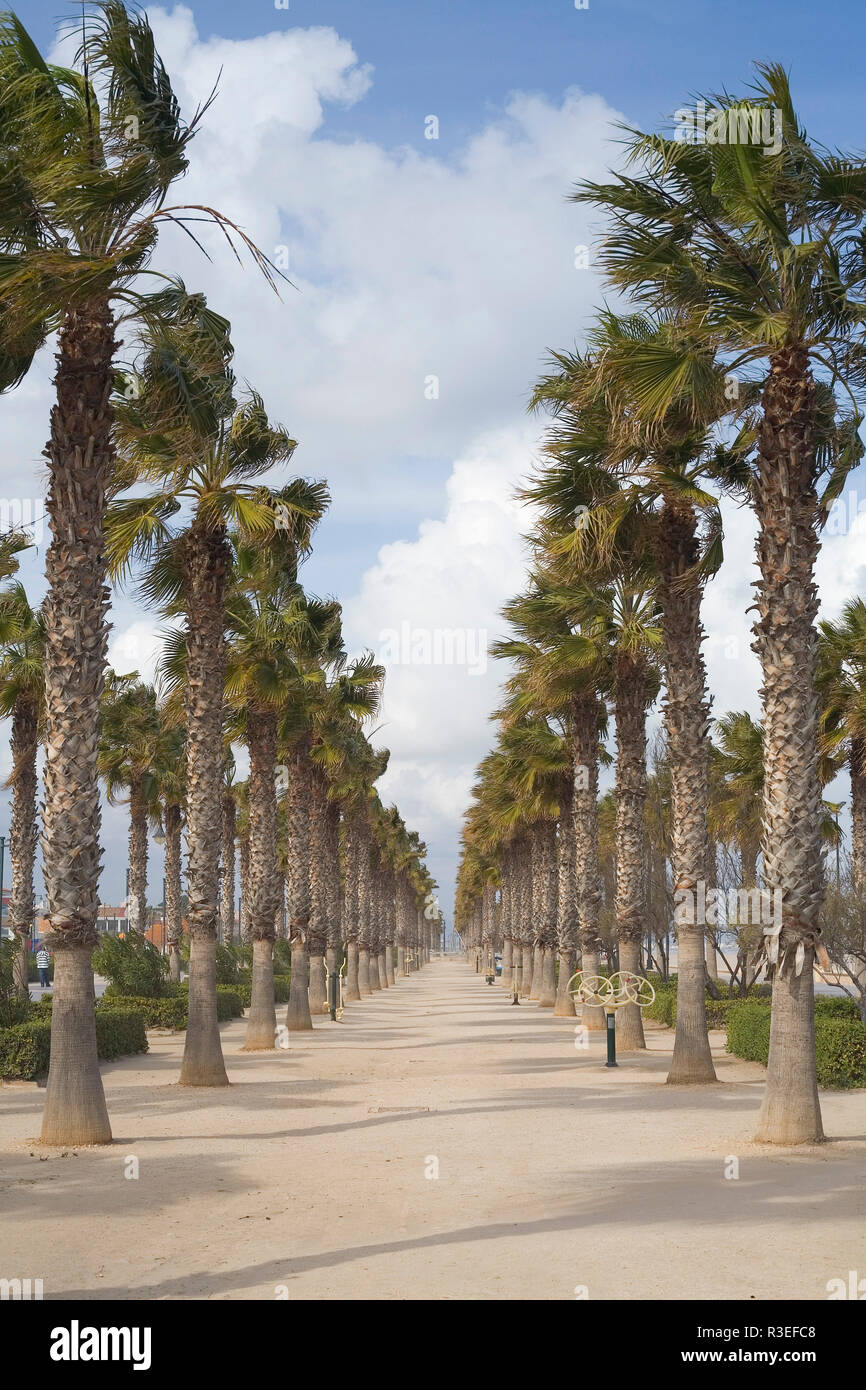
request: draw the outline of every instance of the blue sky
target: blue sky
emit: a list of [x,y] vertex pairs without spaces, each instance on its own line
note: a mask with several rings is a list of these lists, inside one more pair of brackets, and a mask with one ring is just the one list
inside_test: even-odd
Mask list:
[[[603,290],[594,268],[576,270],[574,247],[593,243],[590,214],[565,200],[579,177],[600,177],[617,158],[616,119],[654,127],[696,93],[745,88],[755,59],[780,61],[791,69],[796,100],[813,136],[832,145],[862,147],[861,85],[839,52],[860,50],[866,31],[862,6],[838,0],[831,16],[803,0],[679,5],[631,0],[590,0],[587,11],[562,0],[291,0],[291,7],[210,0],[150,10],[159,46],[187,114],[206,96],[221,67],[220,94],[192,148],[192,167],[179,192],[233,214],[269,254],[285,245],[297,290],[278,303],[249,270],[239,272],[213,238],[209,265],[177,234],[163,236],[157,264],[182,276],[232,319],[238,375],[262,389],[270,411],[297,433],[297,472],[328,477],[334,499],[304,576],[311,590],[341,597],[350,648],[377,647],[401,626],[499,636],[498,610],[522,584],[528,518],[513,502],[513,488],[532,464],[540,427],[525,419],[526,398],[548,350],[577,341]],[[382,793],[428,841],[444,904],[450,900],[460,820],[476,764],[490,745],[499,671],[409,664],[390,672],[380,737],[393,751]],[[706,598],[707,656],[716,710],[758,707],[758,670],[748,644],[752,521],[741,515],[730,518],[727,564]],[[38,495],[50,395],[49,352],[25,384],[4,402],[5,448],[0,470],[5,497]],[[110,657],[118,669],[153,670],[158,623],[127,594],[115,599]],[[829,614],[866,582],[862,539],[849,523],[826,550],[821,591]],[[105,818],[104,900],[121,898],[126,860],[124,811],[112,809]],[[61,0],[29,0],[17,12],[45,50],[51,45],[58,16],[77,10]],[[38,593],[41,555],[24,565],[24,579]],[[159,898],[162,867],[154,853],[150,898]],[[439,120],[439,140],[425,140],[424,121],[432,113]],[[423,391],[430,375],[442,385],[433,401]]]
[[[331,26],[351,42],[363,60],[376,66],[375,89],[342,129],[348,139],[361,134],[383,142],[402,141],[419,105],[448,113],[441,136],[445,150],[477,126],[490,104],[499,105],[510,90],[540,91],[555,99],[573,83],[600,93],[638,122],[655,122],[693,91],[712,91],[744,81],[754,60],[780,61],[791,68],[816,137],[835,144],[857,139],[857,114],[863,86],[858,71],[839,54],[857,52],[866,37],[866,14],[857,0],[838,0],[827,10],[806,0],[712,0],[683,4],[665,0],[589,0],[589,9],[577,11],[571,0],[337,0],[292,0],[287,10],[265,0],[210,0],[195,8],[200,35],[245,38],[293,26]],[[79,8],[58,0],[28,0],[16,10],[37,38],[49,42],[58,18]]]

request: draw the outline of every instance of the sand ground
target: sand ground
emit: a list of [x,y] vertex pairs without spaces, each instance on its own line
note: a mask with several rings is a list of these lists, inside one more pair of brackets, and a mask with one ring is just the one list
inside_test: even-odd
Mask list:
[[[574,1299],[580,1289],[590,1298],[825,1299],[827,1280],[866,1272],[866,1091],[822,1094],[825,1127],[833,1142],[808,1150],[780,1151],[752,1144],[764,1069],[726,1056],[723,1035],[712,1035],[721,1085],[682,1089],[662,1085],[673,1036],[661,1028],[648,1033],[649,1053],[622,1057],[618,1071],[605,1070],[602,1036],[585,1052],[574,1047],[574,1025],[528,1003],[512,1008],[502,985],[490,986],[459,958],[445,958],[364,1003],[348,1005],[341,1024],[318,1020],[313,1035],[293,1035],[287,1051],[243,1055],[243,1022],[222,1026],[230,1089],[198,1092],[176,1086],[183,1035],[150,1034],[150,1054],[105,1065],[103,1071],[116,1142],[108,1148],[65,1152],[34,1147],[43,1094],[34,1084],[0,1086],[0,1276],[44,1279],[45,1298],[198,1299]],[[735,1157],[740,1177],[725,1178]]]

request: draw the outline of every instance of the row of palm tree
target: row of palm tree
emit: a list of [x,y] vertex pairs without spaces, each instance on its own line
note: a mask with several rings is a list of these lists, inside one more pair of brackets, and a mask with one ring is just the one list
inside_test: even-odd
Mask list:
[[[263,479],[292,458],[296,441],[269,419],[260,396],[236,389],[229,324],[198,295],[150,266],[162,226],[176,225],[196,240],[197,222],[220,230],[237,257],[244,249],[275,290],[280,274],[233,221],[210,206],[182,207],[170,199],[209,101],[185,122],[145,16],[116,0],[102,0],[84,20],[78,53],[69,67],[48,64],[14,13],[0,13],[0,199],[3,252],[0,263],[0,390],[17,386],[47,338],[57,334],[55,389],[48,446],[46,596],[35,614],[22,591],[8,596],[3,620],[18,624],[6,660],[20,660],[20,698],[14,698],[13,926],[32,921],[32,859],[36,840],[34,746],[44,741],[43,866],[55,967],[51,1057],[41,1137],[49,1143],[108,1143],[111,1133],[97,1058],[91,954],[96,943],[101,859],[100,777],[130,804],[130,914],[135,924],[145,913],[147,831],[159,805],[166,834],[167,897],[178,922],[181,822],[186,830],[189,1009],[181,1084],[227,1084],[217,1023],[215,962],[229,741],[242,740],[250,753],[246,922],[255,955],[247,1046],[274,1046],[273,938],[283,870],[295,960],[289,1026],[305,1026],[306,951],[313,961],[357,929],[359,994],[370,981],[370,963],[400,931],[420,954],[418,912],[432,890],[420,842],[376,802],[372,784],[384,765],[361,732],[381,680],[369,657],[348,665],[342,649],[337,605],[307,597],[296,574],[328,499],[325,485],[296,479],[275,491]],[[106,677],[108,581],[134,585],[170,624],[161,678],[165,703],[133,676]],[[353,902],[341,927],[337,850],[343,819]],[[277,772],[287,763],[285,864],[279,864]],[[133,347],[121,361],[119,332]]]
[[[585,969],[593,974],[598,952],[599,885],[597,775],[606,711],[616,717],[616,929],[621,961],[631,968],[642,929],[642,808],[646,799],[645,715],[661,683],[671,809],[669,858],[675,899],[692,896],[713,877],[708,822],[711,723],[700,620],[704,588],[723,561],[722,495],[753,509],[758,522],[755,644],[762,668],[760,882],[783,896],[782,920],[761,936],[761,951],[774,979],[769,1064],[757,1138],[774,1143],[814,1142],[823,1138],[814,1056],[813,964],[821,955],[822,858],[824,823],[815,569],[822,525],[862,451],[857,402],[863,381],[865,161],[822,149],[809,139],[795,111],[786,74],[775,65],[761,65],[749,97],[720,96],[715,107],[775,111],[783,137],[776,151],[750,144],[692,143],[633,130],[625,133],[625,168],[607,183],[583,183],[572,196],[607,216],[598,259],[623,308],[601,310],[582,351],[556,354],[532,401],[551,416],[543,462],[522,494],[537,510],[529,588],[516,604],[517,636],[501,650],[515,662],[494,760],[495,804],[511,827],[501,893],[510,913],[516,855],[550,861],[549,832],[538,829],[557,807],[557,782],[573,783],[559,845],[565,863],[574,849],[573,913]],[[678,1021],[669,1083],[715,1081],[706,1023],[706,930],[695,914],[678,925]],[[461,920],[484,919],[484,894],[503,873],[500,855],[478,865],[493,843],[486,796],[470,812],[460,887]],[[553,952],[552,890],[533,907],[545,913],[544,954]],[[560,740],[561,764],[551,765],[547,735]],[[516,746],[533,750],[529,764],[514,761]]]

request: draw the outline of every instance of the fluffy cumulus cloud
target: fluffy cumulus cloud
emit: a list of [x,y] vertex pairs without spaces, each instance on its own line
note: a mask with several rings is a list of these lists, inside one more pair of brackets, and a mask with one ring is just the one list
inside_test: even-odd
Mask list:
[[517,427],[490,433],[471,444],[456,461],[446,487],[447,508],[443,519],[422,521],[416,539],[386,544],[343,609],[347,638],[352,645],[370,644],[388,671],[378,740],[391,748],[391,761],[380,787],[383,798],[397,802],[410,825],[418,825],[430,844],[430,863],[447,895],[446,873],[453,873],[454,845],[460,812],[467,803],[475,766],[494,733],[487,721],[502,673],[487,655],[488,644],[504,630],[498,610],[519,584],[526,557],[520,530],[526,519],[513,495],[519,478],[525,473],[534,442],[532,432]]

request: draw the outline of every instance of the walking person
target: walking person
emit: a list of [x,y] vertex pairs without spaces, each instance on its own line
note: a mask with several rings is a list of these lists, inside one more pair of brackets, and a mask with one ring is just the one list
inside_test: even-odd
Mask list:
[[50,985],[49,973],[50,961],[50,952],[43,943],[39,948],[36,955],[36,961],[39,977],[39,983],[42,988],[48,988]]

